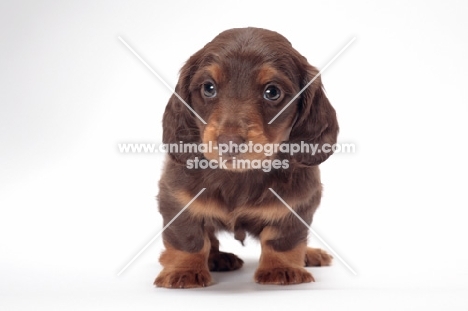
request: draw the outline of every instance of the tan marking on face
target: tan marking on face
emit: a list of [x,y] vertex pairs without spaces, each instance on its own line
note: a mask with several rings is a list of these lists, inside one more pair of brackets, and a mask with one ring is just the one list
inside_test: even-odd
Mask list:
[[274,77],[278,75],[278,73],[276,69],[267,64],[266,64],[261,67],[257,76],[257,80],[258,84],[263,85],[265,85],[270,82],[274,79]]
[[[269,140],[270,143],[279,143],[283,141],[287,141],[289,138],[289,134],[295,118],[294,114],[287,122],[283,122],[281,123],[277,122],[273,125],[264,125],[268,126],[270,135]],[[279,77],[282,77],[281,81],[289,81],[283,74],[279,72],[273,67],[271,65],[265,64],[260,69],[257,78],[257,82],[262,85],[266,85],[274,80]],[[297,109],[295,104],[289,106],[288,109]]]
[[[217,146],[217,139],[219,135],[219,110],[214,110],[210,116],[208,120],[207,124],[203,131],[202,138],[202,143],[208,146],[211,143],[212,146]],[[208,151],[204,153],[205,158],[209,160],[218,160],[219,158],[218,154],[218,150],[213,148],[214,149]]]
[[213,79],[215,83],[220,83],[221,79],[222,81],[223,76],[222,74],[223,72],[218,64],[212,64],[206,67],[205,68],[205,69]]
[[[223,128],[222,122],[222,118],[225,118],[227,112],[223,112],[220,108],[212,112],[212,113],[203,132],[202,139],[203,143],[207,145],[211,142],[212,146],[217,147],[217,142],[218,136],[227,133],[234,133],[244,138],[247,145],[252,141],[252,145],[259,144],[264,145],[270,143],[264,132],[261,116],[255,111],[242,111],[244,115],[248,116],[250,125],[244,128],[240,127],[233,131],[231,126],[229,129]],[[237,160],[262,160],[268,158],[263,152],[259,153],[246,151],[248,152],[242,152],[235,156]],[[220,155],[218,149],[214,149],[203,154],[209,160],[224,161],[222,160],[231,159],[225,155]],[[232,169],[238,171],[242,171],[246,169],[234,168],[232,164],[228,162],[226,165],[228,169]]]

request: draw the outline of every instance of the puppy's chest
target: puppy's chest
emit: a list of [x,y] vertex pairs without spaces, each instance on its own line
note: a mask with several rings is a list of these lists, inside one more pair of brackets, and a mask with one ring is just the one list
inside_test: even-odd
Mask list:
[[[233,231],[240,227],[244,227],[247,231],[252,231],[249,229],[253,224],[264,223],[266,224],[278,221],[288,215],[290,212],[288,208],[278,200],[269,200],[264,203],[259,204],[255,204],[251,202],[242,200],[232,200],[231,202],[215,197],[205,196],[194,201],[189,207],[187,211],[194,217],[198,219],[203,219],[205,223],[212,224],[219,227],[223,227],[228,230]],[[294,201],[290,203],[294,206]]]

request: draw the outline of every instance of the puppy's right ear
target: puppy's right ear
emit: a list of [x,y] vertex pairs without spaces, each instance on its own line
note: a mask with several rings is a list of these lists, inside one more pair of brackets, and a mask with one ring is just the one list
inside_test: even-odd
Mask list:
[[[163,116],[163,143],[167,146],[170,157],[177,162],[185,165],[187,160],[196,157],[202,158],[202,153],[184,153],[179,150],[176,152],[170,152],[170,144],[176,144],[180,146],[181,144],[201,143],[200,129],[197,124],[201,122],[174,93],[169,100]],[[198,68],[201,59],[202,51],[200,51],[189,58],[189,59],[180,71],[179,79],[175,91],[191,108],[191,95],[189,89],[190,83],[193,76]]]

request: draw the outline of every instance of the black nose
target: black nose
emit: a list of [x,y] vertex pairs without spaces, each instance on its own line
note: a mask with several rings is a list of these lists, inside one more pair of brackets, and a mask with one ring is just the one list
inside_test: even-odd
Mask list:
[[239,152],[239,145],[241,145],[245,141],[241,136],[237,135],[219,135],[217,141],[219,150],[231,157],[235,156],[240,153]]

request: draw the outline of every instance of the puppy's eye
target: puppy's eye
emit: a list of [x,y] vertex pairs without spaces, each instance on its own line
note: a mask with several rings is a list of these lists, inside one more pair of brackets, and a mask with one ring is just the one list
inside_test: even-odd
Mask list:
[[263,95],[265,99],[270,101],[274,101],[280,98],[281,94],[281,92],[279,88],[273,85],[269,85],[265,90]]
[[215,97],[217,93],[215,85],[211,82],[205,82],[202,86],[202,93],[205,97],[210,98]]

